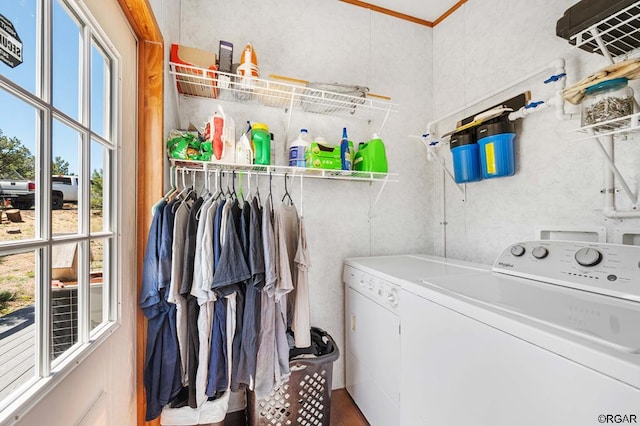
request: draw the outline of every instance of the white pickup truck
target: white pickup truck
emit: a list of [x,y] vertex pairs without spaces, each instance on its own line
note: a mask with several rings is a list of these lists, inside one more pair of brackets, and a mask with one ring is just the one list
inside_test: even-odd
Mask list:
[[[32,208],[35,204],[35,196],[36,186],[34,182],[27,180],[16,174],[15,176],[0,178],[0,198],[1,200],[10,202],[13,207],[24,210]],[[51,200],[53,210],[62,209],[64,202],[78,203],[78,176],[52,176],[52,193]]]

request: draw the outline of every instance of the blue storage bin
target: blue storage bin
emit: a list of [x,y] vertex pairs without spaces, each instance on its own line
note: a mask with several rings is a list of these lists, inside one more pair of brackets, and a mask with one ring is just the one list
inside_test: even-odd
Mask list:
[[453,134],[450,140],[450,147],[453,159],[454,177],[456,183],[466,183],[482,180],[479,148],[476,142],[474,132],[461,132]]
[[478,127],[476,131],[477,142],[479,147],[482,175],[484,179],[499,177],[511,176],[515,174],[515,155],[514,150],[515,126],[513,122],[506,120],[485,124]]

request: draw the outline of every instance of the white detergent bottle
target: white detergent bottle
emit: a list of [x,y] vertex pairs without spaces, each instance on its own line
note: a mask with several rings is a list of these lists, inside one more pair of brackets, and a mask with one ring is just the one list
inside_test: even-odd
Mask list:
[[289,151],[289,166],[296,167],[306,167],[305,154],[310,146],[310,138],[307,129],[302,128],[297,138],[290,144]]

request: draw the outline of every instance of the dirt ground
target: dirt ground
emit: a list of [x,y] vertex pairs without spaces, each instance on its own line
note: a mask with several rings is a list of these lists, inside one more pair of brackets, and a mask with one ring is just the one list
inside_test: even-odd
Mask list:
[[[28,252],[0,257],[0,294],[7,291],[13,296],[13,300],[5,303],[0,303],[0,317],[34,303],[35,293],[35,254],[32,250]],[[11,222],[3,212],[0,222],[0,241],[32,239],[35,235],[35,210],[20,210],[21,222]],[[62,210],[52,210],[52,232],[57,233],[77,233],[78,225],[78,213],[77,206],[73,204],[65,204]],[[93,241],[91,245],[92,260],[91,271],[101,270],[102,264],[102,243]],[[102,211],[91,211],[91,230],[102,230]]]

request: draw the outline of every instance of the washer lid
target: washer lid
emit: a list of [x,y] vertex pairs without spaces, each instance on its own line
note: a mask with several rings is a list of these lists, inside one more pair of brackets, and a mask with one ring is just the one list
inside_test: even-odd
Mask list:
[[565,330],[625,352],[640,353],[640,334],[637,329],[640,322],[640,303],[527,279],[492,273],[480,273],[474,276],[458,277],[441,277],[423,280],[423,284],[434,286],[451,293],[476,300]]
[[345,263],[352,266],[378,276],[382,275],[386,279],[399,284],[398,280],[403,280],[412,282],[416,282],[429,277],[471,274],[481,271],[488,270],[488,267],[461,261],[452,261],[447,259],[426,255],[400,255],[396,256],[383,256],[345,259]]

